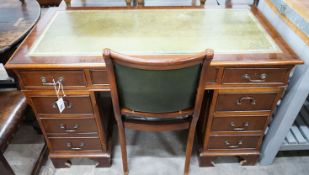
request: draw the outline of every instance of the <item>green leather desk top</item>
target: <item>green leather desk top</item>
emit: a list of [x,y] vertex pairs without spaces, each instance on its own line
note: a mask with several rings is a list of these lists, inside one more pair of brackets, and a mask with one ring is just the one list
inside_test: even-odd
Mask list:
[[101,55],[103,48],[108,48],[121,53],[138,55],[175,54],[188,54],[202,51],[207,48],[215,49],[215,53],[277,53],[282,52],[255,17],[250,10],[246,9],[178,9],[176,10],[100,10],[66,11],[61,11],[57,12],[41,36],[35,42],[29,53],[30,56],[65,56],[72,55],[80,56],[84,55],[95,56]]

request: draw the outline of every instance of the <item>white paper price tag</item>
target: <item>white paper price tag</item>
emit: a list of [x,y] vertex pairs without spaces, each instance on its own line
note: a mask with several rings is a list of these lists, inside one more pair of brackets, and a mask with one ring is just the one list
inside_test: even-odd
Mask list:
[[63,98],[59,98],[56,102],[58,108],[60,113],[62,113],[65,108],[65,106]]

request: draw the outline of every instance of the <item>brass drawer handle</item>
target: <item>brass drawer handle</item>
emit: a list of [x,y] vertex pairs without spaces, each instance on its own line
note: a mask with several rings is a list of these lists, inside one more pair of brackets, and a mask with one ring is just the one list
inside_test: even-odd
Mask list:
[[237,127],[233,121],[232,123],[231,121],[230,126],[233,127],[234,132],[235,131],[240,131],[247,130],[245,129],[249,126],[249,122],[244,122],[242,127]]
[[78,126],[80,125],[76,124],[72,127],[74,128],[68,129],[65,124],[60,124],[60,128],[64,130],[64,132],[71,133],[76,132],[76,130],[80,127]]
[[242,97],[238,99],[236,103],[238,104],[236,105],[240,105],[244,102],[242,101],[249,100],[251,105],[256,105],[256,101],[254,97],[246,96],[247,97]]
[[[68,102],[70,101],[64,100],[64,104],[67,109],[71,109],[72,107],[72,103]],[[56,101],[55,101],[52,106],[53,108],[57,109],[58,108],[57,105]]]
[[224,141],[225,145],[229,146],[228,147],[233,149],[234,148],[239,148],[241,144],[242,145],[243,144],[242,140],[239,140],[235,145],[231,145],[231,143],[227,140]]
[[261,83],[266,81],[267,75],[266,73],[264,73],[257,75],[256,73],[255,77],[259,78],[257,79],[253,79],[252,80],[251,75],[247,74],[244,74],[242,77],[250,82],[257,83]]
[[79,147],[74,147],[72,143],[70,142],[68,142],[66,146],[72,150],[82,150],[85,145],[85,143],[83,142],[80,143]]
[[[40,77],[42,85],[45,86],[54,86],[57,84],[53,82],[48,82],[46,77],[44,76],[42,76]],[[63,84],[64,80],[64,77],[60,76],[57,80],[56,82],[58,82],[62,84]]]

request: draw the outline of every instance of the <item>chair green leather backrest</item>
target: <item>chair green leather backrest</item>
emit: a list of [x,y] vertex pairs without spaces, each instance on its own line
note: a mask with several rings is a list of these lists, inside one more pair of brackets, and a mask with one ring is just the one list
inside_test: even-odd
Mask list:
[[179,69],[165,70],[146,70],[124,66],[116,63],[114,63],[114,68],[118,91],[119,101],[121,108],[127,108],[134,111],[156,113],[176,112],[194,107],[195,98],[201,71],[201,64],[196,65]]

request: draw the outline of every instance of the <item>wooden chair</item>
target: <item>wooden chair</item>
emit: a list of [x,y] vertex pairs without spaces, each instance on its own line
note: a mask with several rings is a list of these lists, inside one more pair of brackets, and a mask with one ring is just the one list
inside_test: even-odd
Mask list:
[[[13,170],[5,158],[3,154],[8,145],[9,142],[17,130],[19,125],[22,123],[25,113],[27,105],[25,96],[19,91],[14,90],[10,91],[0,91],[0,148],[0,174],[7,175],[15,175]],[[31,174],[35,175],[39,174],[40,169],[44,162],[47,157],[47,148],[46,143],[43,148],[40,153],[40,154],[33,167]]]
[[203,99],[206,76],[207,69],[213,57],[213,50],[207,50],[191,57],[183,58],[173,58],[155,59],[137,58],[119,54],[108,49],[105,49],[103,55],[107,70],[110,86],[115,118],[117,123],[121,148],[124,174],[128,174],[127,154],[126,149],[125,128],[144,131],[171,131],[176,130],[189,129],[186,152],[185,168],[184,173],[189,174],[189,166],[192,150],[196,126],[199,116]]
[[0,169],[2,173],[9,175],[14,175],[14,173],[12,169],[8,163],[3,155],[3,153],[7,146],[9,141],[17,129],[18,125],[22,122],[22,118],[27,105],[26,103],[26,99],[23,94],[19,91],[4,91],[0,93],[0,146]]

